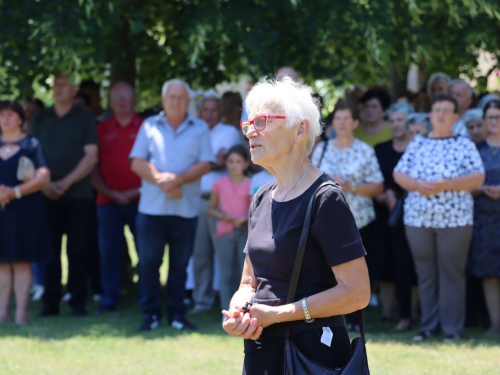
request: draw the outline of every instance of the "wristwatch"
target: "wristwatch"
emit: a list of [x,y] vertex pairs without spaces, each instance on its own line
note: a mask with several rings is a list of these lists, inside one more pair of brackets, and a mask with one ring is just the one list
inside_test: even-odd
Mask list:
[[301,303],[304,314],[306,319],[305,318],[306,323],[310,323],[314,322],[314,319],[312,319],[308,310],[306,299],[307,298],[302,298]]
[[18,199],[22,198],[22,195],[20,191],[19,186],[15,186],[14,189],[14,191],[16,199]]

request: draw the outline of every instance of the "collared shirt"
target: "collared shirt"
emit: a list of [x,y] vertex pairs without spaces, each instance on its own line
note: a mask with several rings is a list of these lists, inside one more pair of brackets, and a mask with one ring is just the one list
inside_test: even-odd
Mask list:
[[[210,130],[210,139],[214,156],[221,150],[219,149],[225,148],[227,153],[231,147],[240,143],[240,134],[233,126],[224,124],[221,121]],[[202,193],[210,193],[212,185],[215,181],[227,174],[227,169],[217,171],[212,171],[201,178],[201,189]]]
[[[184,172],[192,166],[200,162],[214,162],[215,160],[210,142],[209,128],[203,120],[188,116],[175,132],[166,119],[165,113],[161,112],[157,115],[147,118],[142,125],[130,154],[130,159],[137,157],[147,160],[161,172],[168,172],[176,174]],[[183,196],[178,199],[169,199],[159,186],[146,180],[142,180],[141,195],[139,206],[139,212],[151,215],[171,215],[192,218],[197,217],[201,197],[200,180],[195,181],[181,185]]]
[[[98,145],[98,138],[95,123],[90,112],[78,106],[73,106],[70,111],[61,117],[57,115],[53,107],[39,112],[35,114],[31,122],[30,129],[30,133],[39,139],[44,149],[50,168],[52,181],[57,181],[62,179],[72,172],[85,155],[84,147],[88,145]],[[64,195],[65,197],[76,198],[94,199],[94,192],[89,175],[73,184]]]
[[[105,183],[111,190],[124,191],[140,187],[142,181],[136,174],[131,171],[131,165],[128,157],[144,119],[135,114],[126,126],[120,125],[114,116],[111,118],[98,124],[97,129],[100,147],[99,150],[99,169]],[[102,194],[98,192],[97,204],[106,204],[111,203],[109,199]]]

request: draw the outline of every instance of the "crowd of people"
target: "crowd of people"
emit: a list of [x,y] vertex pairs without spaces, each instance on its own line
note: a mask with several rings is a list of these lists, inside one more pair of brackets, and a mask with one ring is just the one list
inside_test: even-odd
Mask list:
[[[88,316],[86,305],[89,292],[99,304],[96,313],[112,313],[119,309],[123,283],[123,260],[128,251],[123,226],[129,226],[138,253],[139,301],[144,318],[139,330],[153,330],[161,327],[163,314],[159,270],[168,244],[168,270],[166,312],[168,325],[179,330],[197,329],[186,317],[211,311],[217,300],[225,310],[241,282],[248,231],[248,214],[253,196],[275,178],[276,172],[257,167],[249,157],[248,126],[263,132],[269,118],[280,119],[281,115],[249,118],[240,93],[229,91],[220,96],[206,95],[190,110],[191,90],[186,82],[176,79],[166,81],[161,90],[161,113],[138,114],[135,89],[125,81],[112,84],[106,110],[102,106],[99,85],[92,81],[76,82],[70,73],[55,76],[53,88],[54,105],[46,109],[41,101],[33,98],[22,105],[12,100],[0,103],[0,323],[10,319],[10,294],[15,291],[15,323],[26,324],[30,289],[36,291],[43,301],[38,317],[59,315],[61,299],[68,301],[74,316]],[[324,130],[311,147],[310,162],[340,185],[364,245],[371,284],[370,305],[382,304],[382,321],[397,331],[410,330],[420,316],[420,333],[413,338],[416,342],[444,332],[446,342],[461,340],[465,325],[483,324],[488,334],[500,335],[500,232],[494,222],[500,214],[500,94],[493,93],[477,98],[468,82],[435,72],[417,95],[408,92],[392,104],[388,91],[382,87],[353,86],[323,120]],[[63,235],[67,234],[68,280],[65,295],[61,281],[61,247]],[[275,76],[297,78],[295,70],[283,67]],[[354,316],[346,315],[349,330],[359,329]]]

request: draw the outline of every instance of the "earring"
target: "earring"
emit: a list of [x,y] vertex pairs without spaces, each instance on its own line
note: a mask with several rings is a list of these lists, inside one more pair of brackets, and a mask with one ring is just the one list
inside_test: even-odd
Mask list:
[[297,142],[297,140],[294,140],[295,145]]

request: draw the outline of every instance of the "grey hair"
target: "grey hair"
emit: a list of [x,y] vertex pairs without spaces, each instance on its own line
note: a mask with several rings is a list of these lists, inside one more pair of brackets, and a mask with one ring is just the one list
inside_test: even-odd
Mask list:
[[213,100],[218,102],[221,107],[222,107],[222,103],[221,99],[217,97],[217,96],[213,94],[208,94],[210,95],[206,95],[201,99],[200,103],[199,101],[200,106],[207,100]]
[[454,79],[449,82],[449,88],[450,90],[452,86],[456,84],[462,84],[467,86],[469,94],[469,99],[472,99],[474,93],[472,87],[465,81],[461,79]]
[[490,94],[488,94],[484,96],[477,102],[476,108],[480,109],[484,111],[485,108],[488,103],[492,100],[499,100],[500,98],[496,95]]
[[393,113],[397,112],[401,112],[405,114],[407,116],[410,114],[414,113],[415,111],[414,107],[410,104],[405,102],[397,102],[399,103],[394,103],[388,108],[387,113],[387,117],[390,117]]
[[427,113],[412,113],[407,116],[406,123],[407,129],[411,124],[424,123],[428,130],[432,130],[432,127],[429,116]]
[[435,80],[440,79],[441,79],[445,80],[448,84],[449,85],[451,80],[450,76],[445,73],[441,72],[437,72],[432,74],[431,75],[427,82],[427,92],[430,96],[431,94],[431,87]]
[[192,94],[191,90],[189,86],[185,81],[178,79],[170,79],[172,80],[168,80],[163,84],[161,92],[161,96],[163,97],[165,96],[167,91],[170,84],[178,84],[182,85],[186,88],[188,95],[188,96],[191,100],[192,96]]
[[483,110],[481,109],[469,109],[471,110],[467,110],[462,117],[462,120],[465,125],[470,122],[472,121],[481,120],[483,116]]
[[254,106],[259,105],[284,113],[287,117],[287,128],[293,128],[298,121],[304,119],[310,123],[307,145],[307,149],[308,153],[312,151],[317,136],[321,135],[320,115],[318,107],[313,97],[311,88],[296,81],[288,77],[280,77],[277,79],[270,79],[263,77],[255,84],[246,97],[245,102],[248,113],[251,113]]

